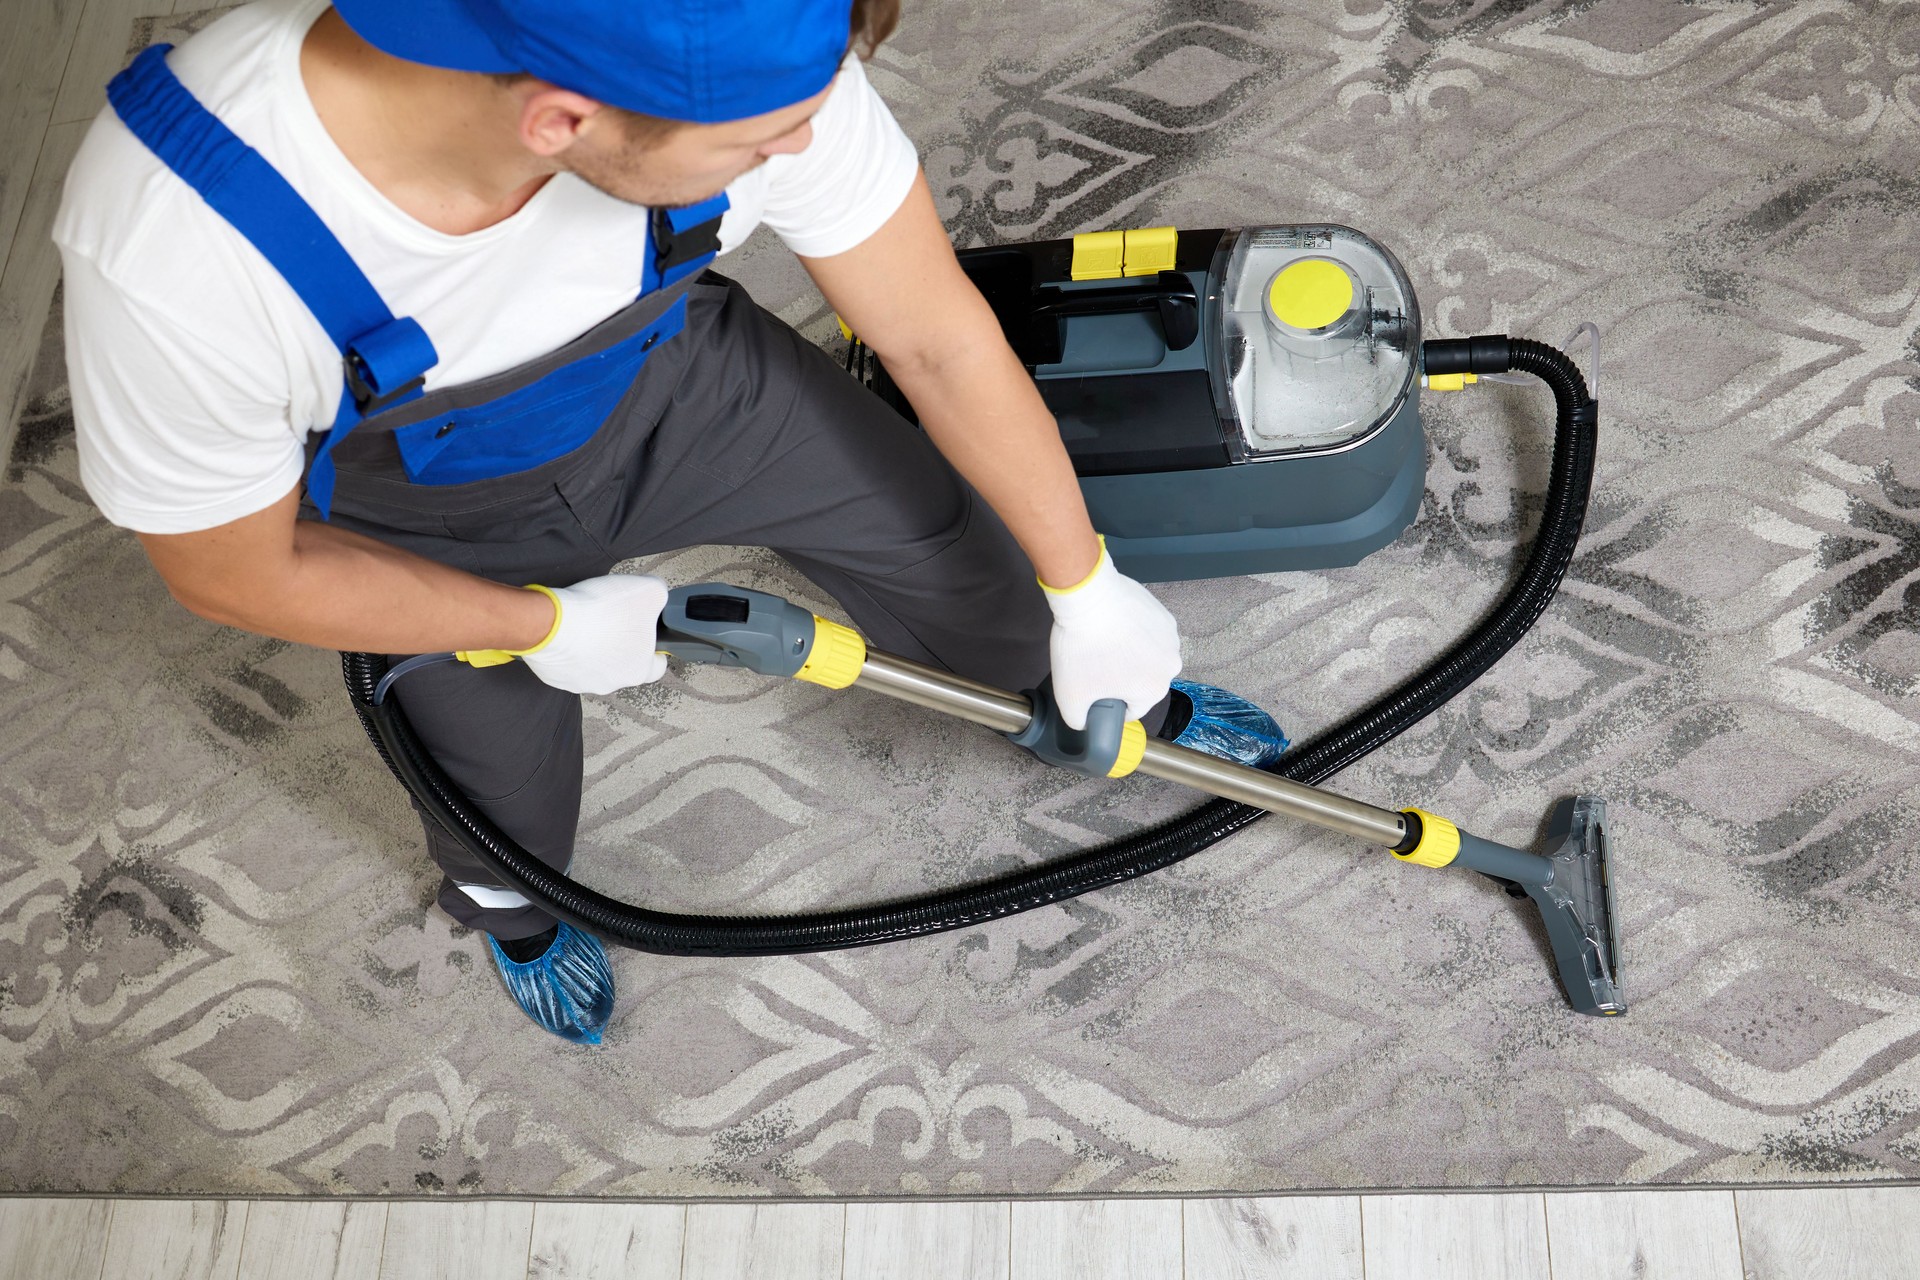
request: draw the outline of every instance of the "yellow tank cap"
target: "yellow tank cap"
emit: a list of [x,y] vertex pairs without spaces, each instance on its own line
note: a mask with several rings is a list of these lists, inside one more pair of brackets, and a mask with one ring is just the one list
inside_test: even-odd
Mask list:
[[1285,324],[1301,330],[1314,330],[1328,327],[1353,307],[1355,293],[1352,279],[1343,267],[1328,259],[1308,258],[1290,264],[1277,273],[1269,288],[1268,301],[1274,315]]

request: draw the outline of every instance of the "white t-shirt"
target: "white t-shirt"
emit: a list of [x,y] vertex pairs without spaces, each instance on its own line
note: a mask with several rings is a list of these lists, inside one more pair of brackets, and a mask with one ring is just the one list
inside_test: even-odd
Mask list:
[[[263,509],[287,493],[301,478],[306,436],[330,428],[342,388],[341,354],[300,299],[251,244],[135,138],[109,107],[92,126],[69,174],[54,233],[65,263],[66,343],[83,485],[110,521],[140,532],[175,533],[210,528]],[[396,315],[416,318],[441,355],[426,387],[457,385],[503,371],[555,350],[634,301],[647,247],[647,209],[616,200],[568,174],[556,175],[512,218],[460,237],[431,230],[394,206],[351,163],[328,135],[305,90],[299,67],[300,43],[329,0],[260,0],[219,20],[169,55],[169,66],[196,98],[280,172],[335,234]],[[801,256],[829,256],[853,248],[877,230],[901,204],[918,170],[915,150],[851,56],[814,121],[812,143],[799,154],[775,156],[733,182],[720,232],[722,254],[736,247],[763,221]]]

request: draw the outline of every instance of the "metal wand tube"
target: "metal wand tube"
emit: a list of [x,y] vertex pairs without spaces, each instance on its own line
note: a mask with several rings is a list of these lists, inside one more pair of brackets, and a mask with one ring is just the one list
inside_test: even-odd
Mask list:
[[[1388,847],[1398,844],[1407,832],[1403,814],[1350,799],[1256,769],[1150,738],[1139,771]],[[1025,728],[1032,715],[1029,699],[896,656],[871,650],[855,685],[971,721],[1002,733],[1014,733]]]

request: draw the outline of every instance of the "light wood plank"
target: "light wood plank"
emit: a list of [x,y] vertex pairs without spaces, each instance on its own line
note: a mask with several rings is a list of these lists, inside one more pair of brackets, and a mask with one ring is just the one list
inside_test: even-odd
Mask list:
[[1298,1196],[1251,1199],[1188,1200],[1183,1203],[1185,1280],[1363,1280],[1360,1198],[1351,1196]]
[[1617,1191],[1545,1195],[1553,1280],[1743,1280],[1737,1219],[1731,1191]]
[[685,1206],[542,1202],[534,1208],[528,1280],[680,1280],[686,1216]]
[[88,0],[68,58],[50,120],[55,124],[90,120],[106,105],[105,84],[125,65],[132,26],[135,17],[168,15],[172,0]]
[[103,1276],[118,1280],[238,1280],[249,1202],[122,1200],[112,1202]]
[[481,1201],[430,1202],[396,1202],[389,1206],[385,1245],[379,1271],[380,1280],[527,1280],[534,1205],[529,1202]]
[[1744,1259],[1749,1280],[1911,1280],[1920,1273],[1920,1187],[1743,1190],[1735,1194]]
[[823,1280],[840,1275],[846,1206],[836,1203],[751,1205],[717,1204],[688,1206],[683,1280]]
[[1361,1201],[1366,1280],[1542,1280],[1550,1274],[1545,1218],[1540,1194],[1463,1194],[1449,1195],[1367,1196]]
[[0,262],[9,259],[70,49],[78,27],[84,0],[5,0],[0,5]]
[[385,1202],[257,1201],[249,1204],[240,1263],[240,1280],[375,1280],[379,1275],[389,1208]]
[[846,1246],[843,1280],[1009,1280],[1010,1205],[1003,1203],[921,1201],[901,1203],[864,1203],[847,1205]]
[[85,124],[56,126],[48,131],[19,226],[19,234],[4,271],[0,271],[0,466],[9,458],[60,271],[58,251],[49,239],[66,172],[86,130]]
[[103,1200],[61,1199],[0,1199],[0,1280],[52,1280],[53,1276],[89,1280],[101,1275],[111,1203]]
[[1181,1275],[1181,1203],[1175,1200],[1015,1202],[1011,1209],[1011,1280],[1086,1280],[1089,1276],[1108,1280],[1164,1280]]

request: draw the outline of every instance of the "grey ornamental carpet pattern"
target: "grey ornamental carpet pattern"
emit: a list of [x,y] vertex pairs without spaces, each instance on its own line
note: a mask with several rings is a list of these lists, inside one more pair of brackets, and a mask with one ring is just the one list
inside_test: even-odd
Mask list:
[[[0,501],[0,1191],[697,1196],[1134,1193],[1894,1179],[1920,1176],[1920,727],[1920,178],[1920,3],[1720,2],[941,3],[913,1],[873,75],[916,139],[955,237],[969,244],[1115,226],[1340,220],[1369,230],[1404,257],[1436,336],[1503,330],[1556,341],[1586,318],[1606,333],[1602,469],[1588,534],[1563,595],[1527,642],[1470,693],[1338,781],[1359,797],[1437,806],[1497,838],[1529,839],[1556,796],[1589,790],[1612,800],[1632,1013],[1611,1022],[1573,1016],[1550,975],[1537,926],[1493,887],[1269,821],[1174,869],[1049,910],[880,950],[767,960],[696,961],[618,954],[619,1012],[603,1049],[570,1048],[537,1032],[507,1001],[481,942],[437,913],[413,821],[346,709],[333,656],[211,627],[172,606],[130,537],[102,523],[77,487],[56,323]],[[592,704],[581,876],[663,908],[773,911],[919,892],[1103,840],[1193,802],[1150,780],[1105,786],[1046,770],[984,734],[878,701],[705,669]],[[1544,485],[1545,393],[1489,387],[1430,400],[1431,464],[1425,513],[1400,541],[1352,570],[1168,585],[1194,673],[1254,695],[1301,733],[1325,725],[1445,645],[1501,588]],[[770,305],[825,343],[832,325],[790,257],[762,240],[729,264]],[[651,566],[676,582],[718,575],[819,603],[812,588],[761,552],[698,547]]]

